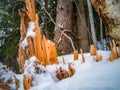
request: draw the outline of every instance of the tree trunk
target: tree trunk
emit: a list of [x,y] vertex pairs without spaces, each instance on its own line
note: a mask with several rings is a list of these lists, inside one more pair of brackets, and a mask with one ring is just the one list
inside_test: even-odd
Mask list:
[[88,34],[89,30],[86,24],[88,23],[86,23],[85,12],[85,7],[84,9],[85,1],[83,0],[77,0],[79,1],[75,2],[77,10],[77,25],[76,23],[77,27],[78,37],[79,37],[78,44],[78,48],[82,48],[83,52],[88,52],[89,50],[89,36],[88,38],[89,34],[89,32]]
[[21,33],[21,38],[19,44],[18,54],[18,58],[17,59],[19,64],[20,70],[20,72],[24,72],[24,66],[25,60],[30,60],[30,58],[34,56],[42,63],[46,66],[46,65],[51,64],[58,64],[57,54],[56,51],[55,44],[52,42],[48,40],[46,40],[45,36],[41,36],[43,35],[41,34],[38,22],[38,16],[36,12],[35,14],[34,0],[30,1],[32,0],[25,0],[27,10],[20,9],[19,12],[19,14],[21,18],[21,23],[20,28],[21,26],[20,31],[21,31],[20,35]]
[[95,46],[97,47],[97,40],[95,30],[94,20],[92,7],[90,2],[91,1],[87,0],[88,9],[89,13],[90,24],[92,36],[92,39]]
[[[72,39],[71,35],[72,29],[72,7],[73,9],[72,1],[68,0],[58,0],[57,3],[58,3],[57,8],[56,24],[55,28],[55,32],[54,41],[56,42],[57,48],[58,50],[64,54],[67,54],[72,52],[73,51],[71,43],[70,38],[71,40]],[[62,35],[62,32],[69,36],[70,39],[68,39],[63,33]]]
[[120,44],[120,0],[98,0],[100,1],[96,0],[91,0],[91,2],[94,7],[102,19],[108,31],[108,35],[109,35],[114,39],[115,39],[119,46]]

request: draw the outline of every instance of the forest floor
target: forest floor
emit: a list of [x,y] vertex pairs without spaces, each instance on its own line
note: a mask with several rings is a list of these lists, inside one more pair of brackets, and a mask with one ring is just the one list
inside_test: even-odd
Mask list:
[[0,90],[11,90],[9,86],[0,80]]

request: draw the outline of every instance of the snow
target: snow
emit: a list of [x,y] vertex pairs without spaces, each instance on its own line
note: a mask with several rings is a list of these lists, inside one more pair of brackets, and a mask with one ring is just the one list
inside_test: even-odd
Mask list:
[[24,71],[24,75],[27,75],[35,73],[34,66],[34,62],[38,60],[37,59],[35,56],[32,56],[29,60],[25,60]]
[[[116,60],[112,62],[109,62],[108,59],[110,52],[108,51],[100,51],[97,53],[101,53],[101,54],[103,57],[103,61],[101,62],[95,62],[95,56],[90,56],[90,54],[89,53],[85,54],[85,63],[80,62],[82,61],[81,58],[82,58],[80,54],[79,55],[79,60],[75,61],[73,61],[73,55],[66,55],[59,57],[59,62],[60,60],[61,64],[57,66],[58,65],[52,65],[54,66],[48,65],[46,68],[48,72],[49,70],[50,75],[54,76],[53,72],[57,69],[54,68],[62,66],[62,62],[63,56],[66,63],[71,62],[75,65],[72,66],[75,68],[76,72],[72,77],[65,79],[64,79],[60,81],[56,81],[54,77],[50,78],[48,73],[48,76],[44,76],[44,73],[42,77],[46,77],[47,82],[38,82],[39,84],[31,88],[30,90],[116,90],[120,89],[120,70],[119,71],[120,65],[120,59]],[[44,79],[38,78],[42,81],[46,81]],[[35,82],[38,81],[40,80],[36,80]],[[65,69],[64,65],[63,66]]]
[[34,22],[29,22],[28,25],[29,25],[27,30],[26,37],[23,39],[21,44],[20,45],[24,50],[25,48],[28,44],[27,39],[29,37],[34,37],[35,36],[34,27],[35,29]]
[[[33,76],[33,80],[32,82],[33,86],[29,89],[32,90],[119,90],[120,88],[120,58],[113,61],[114,62],[109,62],[108,60],[110,53],[110,51],[98,51],[98,53],[102,55],[103,58],[101,62],[95,62],[96,56],[90,56],[90,53],[86,53],[84,54],[85,58],[85,63],[82,63],[82,57],[80,53],[79,55],[79,59],[75,61],[73,59],[73,54],[67,55],[65,55],[58,57],[59,61],[59,63],[57,66],[56,64],[52,65],[48,65],[45,67],[41,64],[37,64],[34,62],[38,61],[36,57],[34,56],[32,57],[28,60],[26,60],[25,65],[25,70],[24,74],[21,74],[17,75],[16,73],[16,77],[20,80],[20,86],[19,90],[24,90],[23,87],[23,75],[29,75],[29,74]],[[68,66],[67,66],[70,61],[76,72],[75,73],[73,76],[62,80],[58,80],[56,77],[55,73],[56,69],[61,67],[64,70],[68,70]],[[40,73],[36,73],[34,66],[36,66],[40,68]],[[63,62],[63,57],[65,61],[65,65]],[[1,62],[0,64],[0,69],[1,67]],[[3,73],[3,75],[4,75],[7,73]],[[8,75],[5,76],[4,77],[7,77],[7,76]],[[0,71],[1,73],[1,68]],[[43,71],[45,72],[42,72]]]
[[20,45],[22,47],[23,47],[24,50],[25,48],[28,44],[26,36]]
[[22,75],[16,74],[17,79],[18,79],[20,84],[20,88],[17,90],[24,90],[23,83],[23,73]]
[[[15,90],[15,85],[13,83],[15,82],[13,82],[13,78],[14,73],[11,71],[9,71],[9,70],[6,66],[1,63],[0,64],[0,80],[1,80],[5,83],[6,83],[10,86],[12,90]],[[10,80],[12,81],[11,83],[9,83],[7,82]]]
[[34,22],[29,22],[28,25],[29,23],[29,28],[27,30],[27,37],[32,36],[30,37],[34,37],[35,36],[35,32],[33,31],[35,27],[34,24]]

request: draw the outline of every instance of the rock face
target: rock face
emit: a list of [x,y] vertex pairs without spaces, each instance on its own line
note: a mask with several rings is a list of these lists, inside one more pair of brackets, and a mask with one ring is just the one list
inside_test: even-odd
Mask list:
[[98,13],[102,19],[104,23],[105,24],[108,31],[108,34],[119,43],[120,46],[120,0],[90,0],[93,6]]

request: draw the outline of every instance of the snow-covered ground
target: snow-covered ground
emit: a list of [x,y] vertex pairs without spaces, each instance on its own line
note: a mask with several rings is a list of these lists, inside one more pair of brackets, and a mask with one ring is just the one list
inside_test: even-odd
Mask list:
[[[30,88],[30,90],[120,90],[120,58],[116,60],[112,61],[114,62],[109,62],[108,59],[110,52],[108,51],[99,51],[97,52],[103,56],[103,58],[101,62],[95,62],[95,56],[90,56],[90,54],[88,53],[84,54],[85,58],[85,63],[82,63],[81,56],[81,54],[79,54],[79,60],[74,61],[73,59],[73,55],[66,55],[58,57],[59,59],[60,64],[58,65],[48,65],[46,68],[39,65],[42,69],[46,71],[47,72],[43,73],[36,74],[32,66],[34,66],[35,65],[31,63],[34,58],[32,58],[29,62],[27,61],[26,63],[30,63],[28,64],[30,65],[25,68],[29,67],[30,72],[33,76],[33,87]],[[76,72],[75,73],[73,76],[59,81],[56,77],[55,74],[56,68],[62,67],[61,68],[66,70],[68,69],[67,64],[67,63],[72,62]],[[18,79],[22,82],[23,74],[20,75],[16,75]],[[21,83],[19,90],[23,90],[23,86]],[[66,64],[63,64],[63,56],[65,61]],[[26,71],[24,74],[27,74]]]

